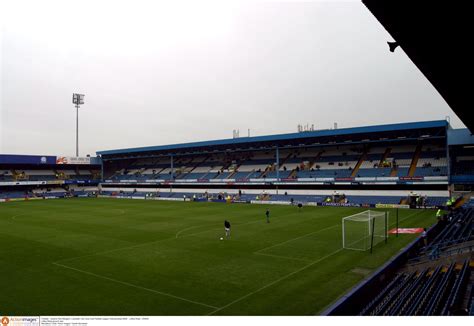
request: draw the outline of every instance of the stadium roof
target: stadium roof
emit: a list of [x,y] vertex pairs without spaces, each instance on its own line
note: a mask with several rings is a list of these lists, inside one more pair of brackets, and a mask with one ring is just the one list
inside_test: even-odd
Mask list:
[[448,131],[448,145],[452,146],[457,145],[474,145],[474,136],[469,130],[464,128],[465,129],[452,129]]
[[472,53],[468,50],[472,37],[471,27],[472,15],[468,2],[438,1],[411,1],[389,0],[361,0],[390,34],[411,60],[425,76],[469,129],[474,133],[474,119],[470,119],[471,108],[470,103],[472,71]]
[[103,156],[126,154],[134,154],[149,152],[161,152],[201,148],[208,147],[232,145],[250,145],[253,143],[273,142],[284,141],[313,139],[327,137],[332,137],[358,135],[362,135],[387,132],[410,131],[416,131],[440,128],[445,129],[448,125],[447,120],[438,120],[436,121],[430,121],[392,124],[358,127],[350,128],[332,129],[293,133],[251,137],[245,137],[229,139],[215,140],[194,142],[177,144],[132,148],[112,150],[98,151],[97,154]]

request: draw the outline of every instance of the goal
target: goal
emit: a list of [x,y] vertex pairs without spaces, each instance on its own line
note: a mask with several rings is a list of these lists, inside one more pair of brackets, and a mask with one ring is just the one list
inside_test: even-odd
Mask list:
[[360,213],[345,217],[342,220],[342,234],[343,248],[348,249],[365,251],[370,249],[371,253],[375,245],[383,241],[387,241],[389,213],[385,212],[367,210]]

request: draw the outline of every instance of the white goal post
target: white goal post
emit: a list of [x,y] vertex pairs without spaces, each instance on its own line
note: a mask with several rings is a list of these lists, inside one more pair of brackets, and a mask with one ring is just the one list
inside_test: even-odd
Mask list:
[[345,217],[342,220],[342,244],[344,249],[358,250],[365,251],[370,249],[371,253],[375,245],[383,241],[387,242],[388,231],[389,212],[385,212],[368,210],[360,213]]

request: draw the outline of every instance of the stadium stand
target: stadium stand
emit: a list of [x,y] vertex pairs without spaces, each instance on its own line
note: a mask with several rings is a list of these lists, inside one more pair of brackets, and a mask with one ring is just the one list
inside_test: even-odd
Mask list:
[[474,267],[474,238],[472,233],[474,225],[473,209],[465,206],[450,211],[439,219],[438,223],[428,231],[427,244],[420,238],[410,245],[401,253],[343,299],[327,310],[324,314],[331,315],[345,315],[356,314],[366,316],[397,316],[466,315],[472,313],[472,302],[474,279],[472,271]]
[[[187,180],[214,179],[218,180],[283,179],[333,178],[366,177],[387,177],[408,176],[409,171],[416,148],[403,146],[398,147],[366,149],[355,147],[336,147],[331,148],[302,150],[295,153],[290,151],[282,151],[280,156],[284,157],[278,168],[275,161],[275,155],[268,152],[254,153],[250,152],[244,153],[244,158],[230,160],[225,156],[215,156],[210,161],[206,155],[196,156],[189,161],[177,162],[172,170],[171,163],[160,160],[153,161],[139,160],[124,169],[117,170],[110,176],[109,180],[171,180],[172,171],[176,180]],[[423,156],[415,162],[415,171],[412,176],[418,177],[433,176],[447,176],[446,154],[442,155],[436,151],[427,148],[419,155]]]
[[101,168],[100,163],[96,159],[88,158],[82,158],[87,162],[91,161],[91,164],[73,164],[63,157],[47,156],[23,155],[2,155],[0,157],[0,198],[4,201],[20,199],[43,198],[85,195],[79,188],[83,187],[95,186],[95,189],[89,189],[86,194],[97,191],[97,186],[101,178]]
[[[58,164],[55,158],[0,155],[0,201],[81,196],[98,196],[161,200],[296,204],[313,205],[431,209],[438,208],[448,211],[428,233],[428,244],[424,245],[419,239],[330,308],[326,314],[353,315],[438,315],[460,314],[471,311],[472,281],[474,202],[472,198],[474,179],[472,165],[474,140],[463,131],[452,130],[446,121],[425,122],[316,131],[289,134],[98,152],[100,156],[89,164]],[[452,197],[457,198],[448,208],[446,203]]]
[[429,245],[425,247],[420,251],[420,255],[429,255],[434,249],[438,251],[437,255],[442,255],[444,251],[450,251],[454,245],[474,240],[474,236],[473,232],[474,228],[474,210],[471,208],[461,208],[455,212],[442,216],[444,217],[437,222],[442,225],[443,229],[435,238],[430,241]]
[[[446,121],[427,122],[363,127],[233,139],[98,152],[103,162],[104,179],[101,185],[103,190],[110,188],[128,193],[136,188],[166,189],[172,187],[174,192],[190,192],[196,187],[195,193],[201,194],[208,189],[249,189],[268,189],[267,201],[287,201],[287,198],[278,195],[278,188],[289,194],[294,201],[313,202],[317,196],[319,203],[343,205],[372,205],[381,204],[414,206],[412,192],[424,198],[425,206],[433,207],[444,204],[449,195],[446,189],[449,182],[449,166],[446,142],[449,126]],[[346,195],[344,200],[325,200],[337,190]],[[292,189],[309,189],[306,193],[295,193]],[[362,190],[357,194],[347,192],[352,189]],[[402,190],[403,193],[389,193]]]
[[421,271],[397,274],[393,280],[361,311],[360,315],[410,316],[419,315],[427,316],[434,315],[449,315],[463,313],[461,308],[465,287],[469,279],[471,271],[470,261],[466,260],[461,264],[453,263],[447,266],[439,265],[434,268],[427,268]]

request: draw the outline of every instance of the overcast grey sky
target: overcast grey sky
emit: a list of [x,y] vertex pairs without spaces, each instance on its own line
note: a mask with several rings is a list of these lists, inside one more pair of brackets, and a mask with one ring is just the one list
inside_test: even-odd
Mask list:
[[385,41],[392,39],[382,26],[360,1],[211,1],[199,0],[139,1],[48,1],[5,0],[0,10],[1,22],[0,153],[71,155],[75,154],[75,110],[71,102],[73,92],[84,92],[86,104],[80,109],[80,151],[83,156],[100,150],[226,138],[232,138],[232,129],[239,129],[242,137],[251,129],[252,136],[279,133],[296,132],[298,124],[314,124],[317,129],[329,128],[337,121],[339,128],[377,124],[442,119],[449,115],[453,127],[465,127],[433,87],[400,48],[391,54]]

